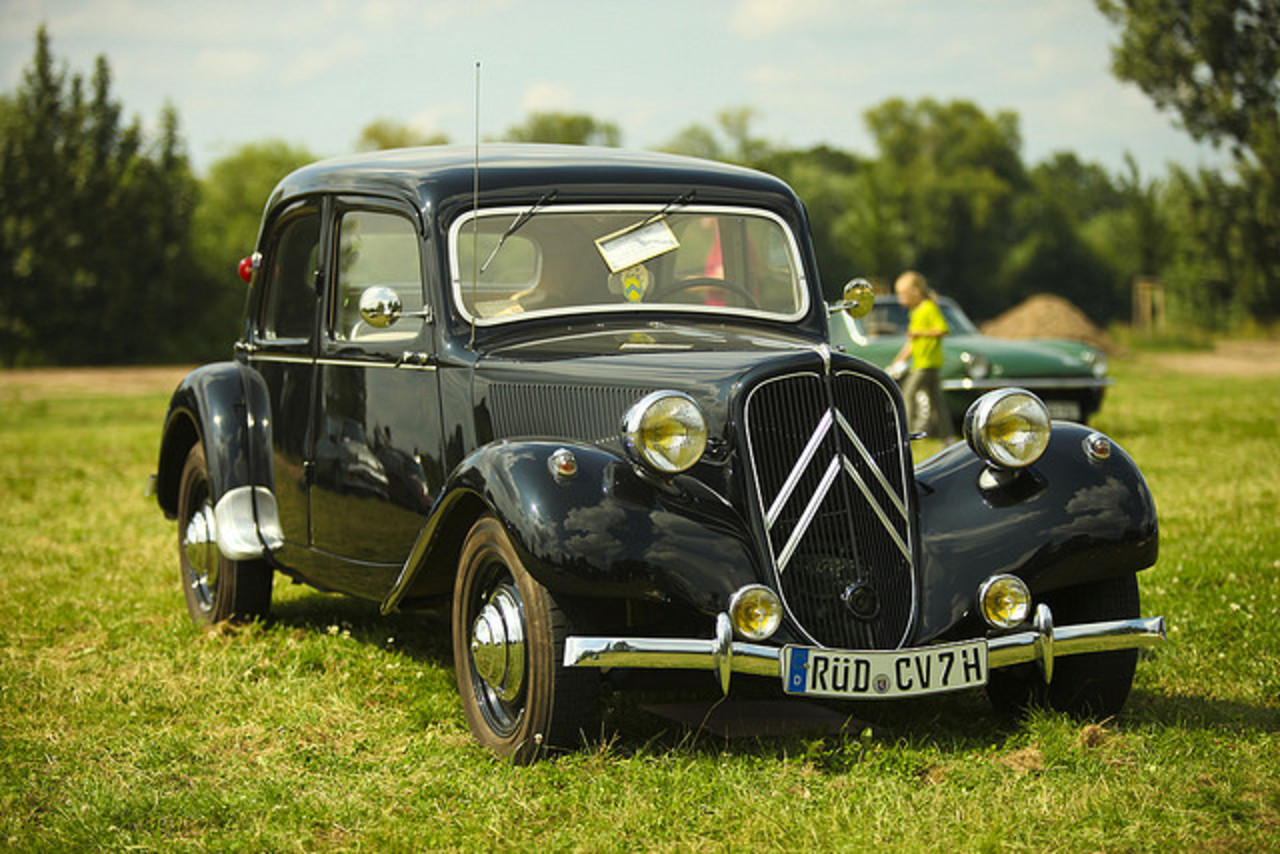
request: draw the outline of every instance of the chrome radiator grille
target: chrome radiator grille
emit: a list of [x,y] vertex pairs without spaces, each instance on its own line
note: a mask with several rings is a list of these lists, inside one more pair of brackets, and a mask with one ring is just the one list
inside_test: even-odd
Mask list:
[[819,645],[843,648],[892,648],[901,645],[909,626],[914,602],[912,535],[908,505],[909,463],[902,445],[899,418],[890,392],[871,377],[845,371],[829,376],[805,372],[767,380],[752,391],[746,406],[747,439],[768,544],[783,598],[795,622]]

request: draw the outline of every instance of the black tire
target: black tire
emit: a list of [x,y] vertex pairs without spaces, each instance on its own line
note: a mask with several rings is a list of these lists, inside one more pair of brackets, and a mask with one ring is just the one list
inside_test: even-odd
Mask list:
[[[991,671],[987,688],[988,696],[995,707],[1003,713],[1017,716],[1030,707],[1048,708],[1081,718],[1104,719],[1116,715],[1124,705],[1132,684],[1138,656],[1136,649],[1058,657],[1054,662],[1052,682],[1045,686],[1038,665],[1030,664]],[[1043,597],[1052,609],[1054,624],[1062,625],[1135,618],[1140,614],[1139,590],[1135,574],[1053,592]]]
[[214,539],[213,504],[206,458],[202,445],[197,442],[188,453],[181,476],[178,499],[178,548],[181,579],[188,611],[193,622],[203,626],[225,621],[241,622],[265,618],[269,612],[274,572],[265,560],[230,560],[221,554]]
[[517,764],[531,763],[549,748],[577,748],[591,734],[598,719],[599,678],[595,671],[563,667],[564,640],[571,632],[569,618],[550,593],[527,572],[501,523],[492,516],[483,516],[470,529],[460,555],[452,608],[452,639],[457,683],[468,724],[476,740]]

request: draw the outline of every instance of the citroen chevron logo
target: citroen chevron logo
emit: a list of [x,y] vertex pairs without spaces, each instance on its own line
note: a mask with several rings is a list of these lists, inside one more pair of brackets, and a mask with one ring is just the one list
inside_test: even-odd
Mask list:
[[[895,518],[907,523],[908,513],[902,498],[896,494],[883,472],[841,412],[827,408],[766,512],[765,527],[771,532],[807,472],[814,466],[823,466],[822,474],[816,489],[809,498],[789,537],[776,557],[779,574],[784,571],[842,472],[856,486],[896,546],[910,562],[910,549],[899,532]],[[837,437],[843,436],[846,441],[839,444],[829,458],[821,456],[826,439],[834,430]],[[864,463],[864,468],[870,475],[870,482],[858,469],[846,448]]]

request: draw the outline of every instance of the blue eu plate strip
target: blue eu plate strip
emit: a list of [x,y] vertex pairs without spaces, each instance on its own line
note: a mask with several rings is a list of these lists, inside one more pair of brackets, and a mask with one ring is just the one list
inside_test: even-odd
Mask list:
[[805,688],[809,655],[809,649],[793,648],[790,652],[790,664],[788,678],[789,691],[794,692],[803,692]]

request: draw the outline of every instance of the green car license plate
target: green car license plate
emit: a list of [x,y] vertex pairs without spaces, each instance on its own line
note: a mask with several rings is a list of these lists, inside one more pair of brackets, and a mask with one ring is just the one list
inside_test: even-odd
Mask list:
[[849,699],[889,699],[960,690],[987,684],[987,641],[979,640],[910,649],[874,651],[826,649],[800,646],[788,646],[783,649],[782,677],[786,693]]

